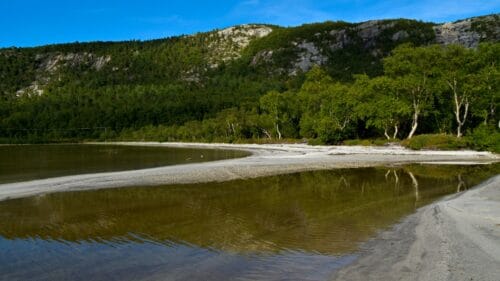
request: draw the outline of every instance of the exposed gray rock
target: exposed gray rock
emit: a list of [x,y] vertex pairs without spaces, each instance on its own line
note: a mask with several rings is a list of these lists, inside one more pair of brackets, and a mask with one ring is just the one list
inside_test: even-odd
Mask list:
[[437,43],[446,45],[453,44],[460,44],[466,47],[477,47],[481,38],[480,34],[476,32],[471,30],[471,20],[467,20],[454,23],[447,23],[440,25],[434,27],[436,35],[436,39],[435,39]]
[[403,40],[409,37],[409,35],[405,30],[401,30],[393,34],[392,39],[391,37],[392,41],[398,41]]
[[111,56],[107,55],[109,56],[103,56],[97,57],[97,58],[92,66],[93,66],[93,68],[99,71],[100,70],[108,63],[111,61]]
[[264,37],[270,34],[273,30],[271,27],[263,25],[246,24],[244,25],[230,27],[216,32],[212,36],[218,38],[210,43],[208,47],[209,52],[208,59],[210,63],[209,67],[214,68],[218,66],[220,62],[225,62],[239,58],[241,55],[241,51],[249,45],[252,40]]
[[380,25],[380,21],[378,20],[370,20],[372,21],[367,21],[358,25],[358,35],[364,40],[370,40],[375,37],[376,37],[380,34],[381,30]]
[[320,49],[313,43],[304,41],[296,45],[301,50],[298,59],[293,63],[293,68],[290,73],[292,75],[296,75],[300,69],[300,71],[305,72],[311,69],[315,65],[321,65],[325,64],[328,60],[328,58],[322,54]]
[[31,95],[42,95],[44,86],[47,84],[57,76],[57,71],[62,67],[75,67],[84,65],[88,66],[92,69],[99,71],[112,60],[110,55],[102,56],[98,56],[91,53],[84,52],[82,53],[41,53],[35,55],[35,59],[38,63],[38,67],[36,71],[36,79],[28,87],[20,89],[16,92],[16,96]]
[[237,44],[242,47],[247,46],[252,38],[261,38],[267,35],[272,32],[272,28],[268,27],[269,26],[258,25],[244,24],[246,25],[235,26],[224,29],[217,32],[218,35],[226,38],[231,37],[230,39]]
[[333,37],[333,41],[330,45],[330,49],[333,51],[344,48],[345,47],[349,44],[350,44],[352,40],[351,39],[348,35],[346,30],[344,29],[340,29],[342,30],[333,30],[328,33]]
[[374,49],[370,51],[370,54],[374,57],[381,57],[383,54],[381,50],[379,49]]
[[98,71],[102,69],[105,65],[111,61],[111,56],[97,56],[91,53],[84,52],[82,53],[53,53],[37,54],[35,58],[39,63],[38,70],[44,72],[53,73],[59,69],[60,67],[67,66],[75,67],[76,66],[86,65]]
[[488,39],[488,41],[496,42],[500,42],[500,14],[468,19],[451,23],[447,23],[435,26],[434,28],[436,35],[436,43],[447,45],[450,44],[460,44],[466,47],[473,48],[477,47],[480,42],[484,39]]
[[30,96],[39,96],[43,94],[43,90],[40,86],[38,82],[39,81],[34,81],[31,85],[25,88],[21,89],[16,92],[16,96],[18,97],[27,95]]
[[264,51],[259,51],[252,59],[251,65],[254,66],[258,64],[263,62],[267,62],[271,61],[274,51],[272,50],[262,50]]
[[358,32],[358,36],[363,40],[365,48],[370,48],[374,46],[377,38],[383,30],[394,27],[395,23],[393,22],[385,23],[382,21],[377,20],[373,20],[369,21],[359,24],[357,27]]
[[197,83],[201,81],[201,77],[200,72],[202,71],[198,71],[194,69],[190,69],[190,70],[183,72],[181,78],[183,81]]

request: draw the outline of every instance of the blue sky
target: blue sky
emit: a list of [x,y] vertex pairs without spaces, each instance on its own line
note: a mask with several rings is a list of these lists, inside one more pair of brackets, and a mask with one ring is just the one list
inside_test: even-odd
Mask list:
[[177,1],[141,0],[0,0],[0,47],[17,46],[32,46],[65,42],[105,40],[151,39],[210,30],[245,23],[267,23],[285,26],[294,26],[299,24],[329,20],[341,20],[353,22],[384,18],[410,18],[428,21],[440,22],[451,21],[467,17],[500,12],[500,0],[408,0],[388,1],[366,0],[250,0],[201,1],[189,0]]

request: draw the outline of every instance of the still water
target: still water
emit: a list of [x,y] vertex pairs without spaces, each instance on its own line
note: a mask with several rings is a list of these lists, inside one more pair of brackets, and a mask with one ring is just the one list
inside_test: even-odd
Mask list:
[[106,145],[15,145],[13,146],[0,146],[0,184],[4,183],[78,174],[116,171],[149,168],[170,165],[210,161],[247,156],[246,152],[226,150],[154,147]]
[[220,183],[113,189],[52,194],[0,202],[0,280],[328,280],[338,268],[353,261],[358,253],[358,246],[381,230],[386,229],[416,209],[445,195],[463,191],[498,173],[500,166],[411,166],[350,169],[308,172]]

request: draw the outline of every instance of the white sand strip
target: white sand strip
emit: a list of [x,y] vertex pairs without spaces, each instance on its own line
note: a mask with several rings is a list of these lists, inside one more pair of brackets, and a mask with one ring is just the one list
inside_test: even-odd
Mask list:
[[98,173],[69,176],[0,185],[0,200],[30,196],[46,193],[68,191],[136,186],[197,183],[201,182],[224,181],[305,171],[336,168],[363,167],[385,165],[394,165],[425,162],[468,163],[490,163],[500,161],[500,156],[487,152],[465,151],[413,151],[398,146],[386,147],[340,146],[311,146],[303,144],[260,145],[252,144],[244,144],[238,145],[226,144],[181,143],[122,142],[118,143],[99,143],[95,145],[130,145],[225,149],[245,150],[251,152],[251,156],[243,158],[200,163],[178,165],[147,169],[117,172]]

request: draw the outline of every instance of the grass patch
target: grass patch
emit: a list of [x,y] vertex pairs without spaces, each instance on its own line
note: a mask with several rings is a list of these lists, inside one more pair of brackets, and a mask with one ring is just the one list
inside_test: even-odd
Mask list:
[[390,140],[384,139],[378,138],[380,139],[357,139],[347,140],[343,141],[342,145],[353,146],[359,146],[357,145],[364,146],[383,146],[388,144],[389,143],[399,143],[399,140]]
[[402,141],[401,144],[406,147],[415,150],[425,149],[448,150],[455,150],[469,148],[469,144],[466,139],[462,138],[458,138],[452,135],[444,134],[425,134],[414,136],[413,138]]
[[488,150],[496,153],[500,153],[500,130],[495,127],[495,125],[480,125],[472,131],[472,133],[467,137],[471,144],[474,149],[481,150]]

